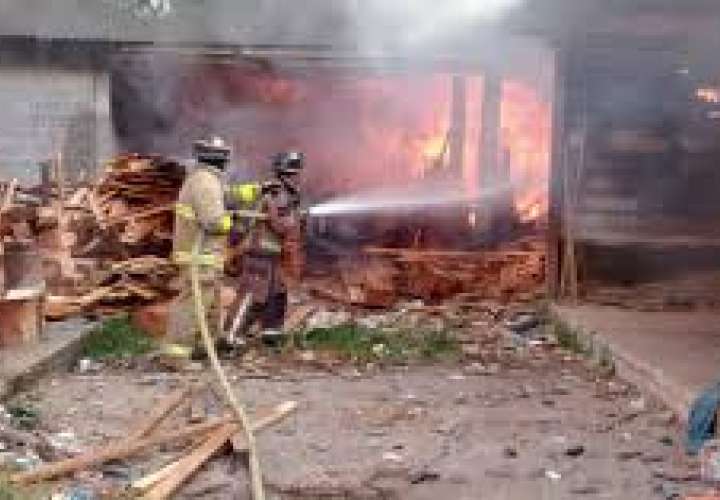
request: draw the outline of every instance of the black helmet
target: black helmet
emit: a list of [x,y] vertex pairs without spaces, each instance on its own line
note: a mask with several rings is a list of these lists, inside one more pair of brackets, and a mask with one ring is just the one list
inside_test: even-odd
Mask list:
[[301,172],[304,166],[304,154],[296,151],[291,151],[287,152],[279,153],[272,157],[272,165],[276,175],[283,176],[289,176],[296,175]]
[[229,160],[231,152],[230,148],[221,137],[215,136],[207,140],[198,140],[193,143],[193,153],[198,162],[212,165],[221,168],[225,166]]

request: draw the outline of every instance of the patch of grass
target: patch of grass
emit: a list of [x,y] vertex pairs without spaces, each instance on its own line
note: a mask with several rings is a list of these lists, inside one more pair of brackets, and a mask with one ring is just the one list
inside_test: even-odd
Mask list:
[[582,341],[580,334],[576,331],[570,328],[564,323],[560,321],[552,320],[547,327],[552,335],[553,334],[561,347],[571,352],[584,355],[588,353],[587,348]]
[[459,345],[456,339],[447,331],[388,331],[381,329],[371,329],[350,323],[331,328],[314,329],[305,333],[301,347],[306,347],[320,351],[329,351],[351,360],[363,362],[382,360],[398,362],[412,360],[436,360],[456,357],[460,351]]
[[7,407],[7,411],[11,416],[13,424],[21,429],[30,430],[34,429],[38,425],[40,417],[39,411],[34,407],[26,405],[15,405]]
[[119,315],[106,320],[88,335],[83,346],[82,356],[94,359],[127,358],[147,353],[153,348],[153,342],[145,333],[132,325],[128,315]]
[[0,500],[44,500],[50,497],[46,487],[41,486],[31,487],[21,487],[9,483],[7,479],[7,475],[0,471]]

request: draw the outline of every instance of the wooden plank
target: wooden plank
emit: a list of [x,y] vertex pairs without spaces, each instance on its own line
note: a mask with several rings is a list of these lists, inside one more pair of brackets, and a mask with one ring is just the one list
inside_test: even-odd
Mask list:
[[186,386],[179,389],[166,398],[152,411],[150,415],[135,431],[131,433],[128,439],[132,441],[146,437],[158,427],[162,421],[184,401],[189,395],[191,391],[190,386]]
[[36,342],[40,337],[42,329],[42,302],[40,298],[36,298],[32,300],[12,301],[0,301],[0,317],[2,317],[2,323],[0,326],[0,347],[15,346]]
[[317,310],[317,307],[313,305],[303,305],[291,311],[284,322],[283,329],[284,332],[290,332],[300,327],[307,318]]
[[163,479],[151,490],[141,498],[145,500],[164,500],[171,497],[174,492],[189,478],[229,440],[240,428],[235,424],[227,424],[211,432],[207,440],[180,461],[172,465],[168,475]]
[[[133,483],[132,487],[137,490],[144,490],[162,482],[171,476],[178,477],[183,469],[187,459],[189,460],[187,456],[169,464],[158,471],[138,480]],[[297,409],[297,403],[293,401],[289,401],[279,405],[262,417],[254,421],[251,425],[251,430],[254,434],[278,422]],[[239,428],[231,435],[235,452],[242,452],[247,450],[247,444],[243,435],[238,435]],[[185,480],[190,475],[186,475]]]
[[53,463],[45,464],[32,471],[18,473],[11,476],[11,482],[26,484],[55,478],[113,460],[124,459],[142,452],[153,446],[180,441],[204,434],[219,427],[234,421],[232,417],[225,417],[198,424],[137,440],[131,441],[124,439],[108,445],[100,449],[94,450],[79,456]]

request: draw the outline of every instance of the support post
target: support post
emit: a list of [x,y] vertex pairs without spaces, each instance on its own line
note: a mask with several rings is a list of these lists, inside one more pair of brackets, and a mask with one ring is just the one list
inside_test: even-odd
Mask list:
[[[483,94],[482,101],[479,164],[479,193],[486,192],[494,186],[498,179],[498,172],[500,160],[500,133],[502,90],[502,76],[495,72],[490,70],[483,75]],[[492,225],[494,210],[494,200],[482,200],[479,209],[480,219],[477,227],[481,234],[487,234]]]
[[450,122],[450,138],[449,142],[450,156],[450,165],[453,173],[458,179],[462,179],[465,154],[466,131],[467,125],[467,88],[465,75],[454,75],[452,78],[452,100]]
[[565,167],[565,116],[567,72],[569,68],[567,63],[565,49],[560,48],[555,54],[554,63],[554,92],[552,98],[551,159],[548,191],[549,195],[548,208],[547,254],[546,265],[546,286],[547,294],[550,299],[559,299],[560,288],[562,231],[562,211],[564,204],[564,195],[563,182]]

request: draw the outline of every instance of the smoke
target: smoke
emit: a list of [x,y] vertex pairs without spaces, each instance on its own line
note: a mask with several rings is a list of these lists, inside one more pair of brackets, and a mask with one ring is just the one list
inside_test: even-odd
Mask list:
[[524,0],[456,0],[441,2],[430,0],[395,1],[368,0],[357,3],[358,30],[356,34],[359,48],[374,54],[390,51],[415,51],[438,45],[458,36],[478,36],[478,31],[492,27],[491,23],[500,20],[507,14],[522,4]]
[[[428,143],[442,145],[450,131],[451,71],[468,69],[467,148],[465,173],[474,178],[456,179],[453,198],[466,203],[464,191],[474,192],[477,185],[481,74],[488,67],[536,89],[541,100],[549,96],[548,52],[540,43],[503,36],[497,26],[525,0],[449,0],[441,3],[428,0],[397,1],[367,0],[289,2],[276,0],[238,3],[218,0],[193,13],[193,30],[171,34],[171,26],[190,13],[188,3],[161,1],[163,16],[143,18],[145,23],[157,23],[164,40],[201,40],[207,43],[240,43],[255,47],[224,59],[214,59],[188,49],[149,49],[124,55],[113,68],[113,112],[117,134],[125,150],[188,157],[193,139],[210,134],[222,135],[234,145],[242,176],[254,178],[265,175],[269,154],[289,148],[305,150],[308,160],[303,187],[311,201],[326,199],[341,193],[366,192],[380,186],[403,186],[436,167],[426,151]],[[313,60],[313,55],[328,50],[342,57],[328,61]],[[437,64],[449,55],[461,61],[451,68]],[[309,59],[287,57],[282,54],[299,50],[310,55]],[[342,54],[352,55],[343,61]]]

